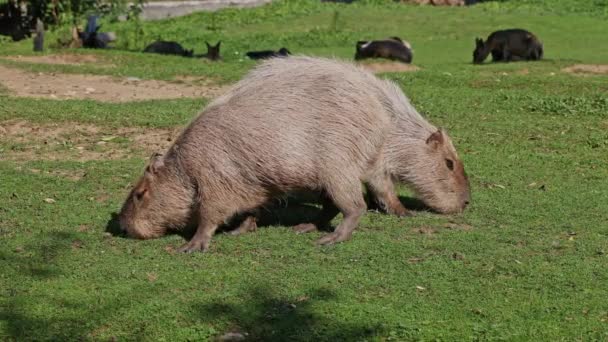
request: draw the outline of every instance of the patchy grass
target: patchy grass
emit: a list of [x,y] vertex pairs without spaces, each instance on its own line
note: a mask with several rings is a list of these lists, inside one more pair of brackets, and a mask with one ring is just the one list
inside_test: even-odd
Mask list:
[[[466,165],[473,188],[473,204],[463,215],[443,216],[420,211],[414,218],[401,219],[373,212],[367,214],[350,242],[322,249],[312,244],[319,235],[295,235],[285,226],[309,216],[315,208],[289,206],[271,214],[276,223],[241,237],[217,235],[208,254],[176,255],[172,250],[184,241],[179,235],[143,242],[106,234],[116,211],[147,160],[147,147],[117,132],[180,128],[207,103],[207,99],[159,100],[116,104],[82,100],[40,100],[12,97],[0,89],[0,136],[7,120],[23,120],[38,125],[95,125],[101,132],[60,135],[47,146],[41,137],[0,140],[0,340],[107,340],[111,339],[208,340],[229,332],[247,333],[251,340],[608,340],[608,227],[606,220],[608,209],[608,85],[605,75],[576,76],[560,70],[572,64],[608,64],[608,22],[596,11],[569,12],[571,0],[552,7],[520,0],[506,3],[491,2],[468,8],[430,8],[367,1],[350,6],[304,2],[283,2],[256,9],[219,11],[209,29],[212,14],[204,13],[166,21],[144,23],[148,38],[179,39],[191,47],[205,40],[224,40],[224,62],[217,63],[120,51],[88,51],[114,67],[84,65],[50,65],[3,60],[3,64],[35,71],[100,74],[170,80],[186,76],[212,77],[226,83],[238,79],[255,64],[240,57],[247,49],[289,47],[292,52],[351,58],[356,39],[399,35],[413,43],[418,71],[385,75],[400,83],[419,109],[433,122],[449,130]],[[522,26],[538,34],[544,42],[547,60],[536,63],[470,65],[474,37],[486,35],[499,26]],[[71,153],[76,141],[87,140],[101,153],[112,147],[129,152],[116,159],[80,160]],[[62,153],[63,160],[52,160],[34,153],[30,160],[14,159],[37,144],[43,153]],[[31,42],[0,46],[1,55],[30,54]],[[116,136],[98,148],[93,142]],[[340,12],[336,26],[331,24],[336,9]],[[399,192],[407,202],[410,193],[404,189]]]

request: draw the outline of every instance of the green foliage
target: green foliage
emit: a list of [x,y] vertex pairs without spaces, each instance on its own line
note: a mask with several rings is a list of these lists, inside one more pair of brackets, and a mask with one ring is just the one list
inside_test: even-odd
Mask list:
[[111,21],[116,21],[119,15],[126,14],[130,17],[138,17],[146,0],[137,0],[133,1],[123,0],[33,0],[28,3],[28,10],[34,18],[40,18],[48,25],[61,25],[77,23],[84,19],[86,15],[95,13],[105,16]]

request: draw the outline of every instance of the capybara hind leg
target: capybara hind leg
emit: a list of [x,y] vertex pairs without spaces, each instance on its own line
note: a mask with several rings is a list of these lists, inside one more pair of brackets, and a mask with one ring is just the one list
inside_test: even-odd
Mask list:
[[403,205],[397,196],[394,188],[394,184],[389,175],[375,175],[367,183],[368,189],[381,207],[389,214],[403,217],[412,215]]
[[305,223],[294,226],[293,229],[298,234],[311,232],[321,230],[329,231],[331,221],[339,212],[339,210],[329,198],[325,197],[324,196],[322,204],[322,210],[314,220],[313,223]]
[[253,232],[257,230],[257,220],[256,216],[252,214],[252,215],[248,216],[238,227],[230,232],[230,234],[236,236],[236,235],[240,235],[249,232]]
[[358,180],[354,180],[351,186],[345,189],[327,189],[333,200],[335,205],[342,213],[344,217],[342,222],[338,226],[333,233],[328,234],[318,240],[316,244],[324,245],[328,245],[340,242],[345,241],[351,238],[353,230],[358,226],[361,216],[366,212],[366,205],[362,193],[360,184]]

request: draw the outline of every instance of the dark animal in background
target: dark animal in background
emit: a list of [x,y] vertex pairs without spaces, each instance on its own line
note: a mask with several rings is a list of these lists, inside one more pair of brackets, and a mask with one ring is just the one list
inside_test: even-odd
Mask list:
[[406,183],[427,205],[442,213],[461,212],[470,202],[469,183],[462,163],[447,133],[428,122],[411,104],[398,85],[390,81],[377,78],[371,73],[353,64],[324,58],[292,57],[269,59],[257,67],[227,93],[213,101],[184,130],[165,154],[153,156],[143,175],[129,194],[119,214],[120,227],[134,238],[147,239],[163,236],[169,229],[182,229],[191,222],[198,225],[195,235],[179,252],[206,251],[216,229],[236,214],[251,212],[274,198],[296,191],[322,191],[327,197],[319,216],[297,228],[306,231],[328,224],[340,211],[344,217],[333,233],[323,236],[317,243],[330,244],[348,240],[366,211],[362,181],[389,213],[405,217],[409,213],[395,194],[394,181]]
[[145,47],[144,52],[147,53],[154,53],[170,55],[175,55],[187,57],[193,57],[193,50],[187,50],[182,47],[179,43],[171,41],[156,41]]
[[475,42],[476,46],[473,55],[473,63],[477,64],[482,63],[491,53],[493,62],[505,62],[525,60],[540,60],[543,56],[543,45],[539,39],[532,33],[526,30],[520,29],[509,29],[492,32],[485,42],[480,38],[476,38]]
[[286,57],[292,53],[288,50],[289,49],[283,47],[277,51],[269,50],[254,51],[250,51],[246,53],[246,56],[254,60],[264,59],[276,57]]
[[206,58],[213,61],[219,60],[221,59],[220,50],[221,41],[217,41],[219,42],[215,45],[212,45],[207,42],[205,42],[207,49],[207,53],[205,54],[196,55],[195,57],[204,58]]
[[10,36],[13,41],[18,41],[31,36],[31,27],[34,19],[28,15],[27,5],[27,1],[9,1],[0,4],[0,35]]
[[116,36],[111,32],[99,32],[101,26],[97,24],[98,16],[94,15],[90,15],[87,20],[87,25],[84,32],[78,32],[79,37],[82,42],[82,46],[86,48],[104,49],[108,47],[108,44],[116,39]]
[[413,59],[413,55],[410,44],[402,40],[398,37],[393,37],[384,40],[364,41],[358,41],[356,45],[356,50],[355,59],[358,60],[369,58],[383,58],[393,60],[397,60],[406,63],[411,63]]
[[37,19],[36,28],[36,35],[33,40],[33,50],[37,52],[42,52],[44,49],[44,26],[43,22],[39,19]]

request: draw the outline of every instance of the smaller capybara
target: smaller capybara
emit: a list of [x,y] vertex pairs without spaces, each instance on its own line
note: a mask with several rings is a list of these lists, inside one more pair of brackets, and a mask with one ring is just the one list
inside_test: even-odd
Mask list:
[[413,59],[413,54],[411,46],[408,42],[404,41],[398,37],[393,37],[384,40],[362,41],[357,41],[356,48],[355,60],[370,58],[383,58],[393,60],[397,60],[406,63],[411,63]]
[[286,57],[290,55],[291,55],[291,53],[287,48],[283,47],[284,48],[281,48],[277,51],[272,50],[250,51],[246,53],[246,56],[253,60],[265,59],[277,57]]
[[[325,226],[340,212],[344,217],[334,232],[321,237],[318,244],[331,244],[348,240],[366,211],[362,182],[388,213],[405,216],[408,212],[395,194],[394,181],[405,183],[430,207],[441,213],[460,213],[470,202],[469,183],[462,163],[447,133],[429,123],[411,104],[397,84],[387,80],[382,80],[362,68],[352,64],[329,59],[302,57],[270,58],[258,66],[228,92],[210,103],[201,114],[190,123],[164,155],[153,156],[140,179],[129,194],[119,214],[120,227],[131,236],[142,239],[154,238],[196,222],[197,230],[191,240],[180,248],[181,252],[206,251],[217,227],[236,215],[250,213],[275,198],[299,191],[323,193],[323,207],[318,217],[310,221],[308,228]],[[252,216],[244,222],[245,229],[254,223]],[[305,224],[300,230],[309,230]]]
[[144,52],[147,53],[155,53],[169,55],[176,55],[186,57],[193,57],[193,50],[187,50],[182,47],[179,43],[171,41],[156,41],[145,47]]
[[217,41],[219,42],[215,45],[212,45],[207,42],[205,42],[207,49],[207,53],[203,54],[197,55],[194,57],[202,58],[206,58],[213,61],[216,61],[221,59],[220,51],[221,41]]
[[473,63],[480,64],[485,60],[489,54],[492,54],[492,62],[505,62],[525,60],[540,60],[543,56],[543,45],[537,37],[529,31],[521,29],[508,29],[494,32],[490,34],[485,42],[481,38],[476,38],[475,42],[476,46],[473,55]]

